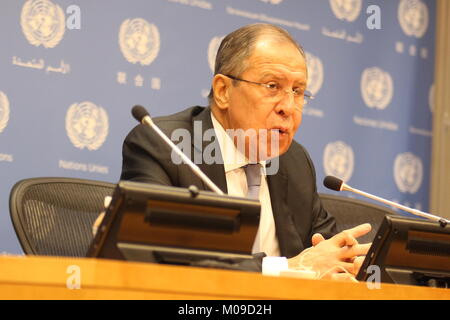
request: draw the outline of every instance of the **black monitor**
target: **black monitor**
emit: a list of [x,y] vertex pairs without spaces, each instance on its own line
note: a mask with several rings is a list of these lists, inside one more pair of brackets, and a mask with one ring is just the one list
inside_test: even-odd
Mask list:
[[383,221],[377,233],[370,249],[357,276],[359,281],[375,281],[378,271],[381,282],[414,285],[441,287],[450,287],[450,225],[442,226],[437,222],[419,219],[415,219],[396,216],[386,216]]
[[259,224],[260,204],[257,200],[220,195],[207,191],[199,191],[196,187],[184,188],[173,187],[126,181],[120,181],[117,185],[110,205],[86,256],[93,257],[148,262],[188,265],[195,261],[210,259],[229,259],[241,261],[252,258],[252,248]]

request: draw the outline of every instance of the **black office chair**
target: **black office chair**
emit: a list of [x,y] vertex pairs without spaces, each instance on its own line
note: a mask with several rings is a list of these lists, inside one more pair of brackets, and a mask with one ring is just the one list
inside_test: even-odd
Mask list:
[[355,199],[339,196],[327,194],[318,194],[326,210],[336,218],[338,231],[342,231],[364,223],[370,223],[373,231],[357,239],[361,243],[367,243],[372,242],[381,223],[385,215],[396,215],[395,211],[383,206],[378,205]]
[[10,215],[17,235],[23,250],[26,254],[39,255],[84,257],[93,238],[92,226],[100,212],[104,211],[104,197],[112,194],[116,184],[97,181],[72,178],[42,178],[32,178],[19,181],[13,187],[10,194]]

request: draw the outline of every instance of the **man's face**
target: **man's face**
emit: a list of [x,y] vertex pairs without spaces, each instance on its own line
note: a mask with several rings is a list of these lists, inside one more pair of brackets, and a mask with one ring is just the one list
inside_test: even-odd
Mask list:
[[[239,81],[236,86],[231,85],[229,89],[229,104],[224,121],[225,129],[257,129],[259,143],[266,144],[269,153],[267,157],[274,157],[287,151],[301,122],[303,105],[298,103],[291,92],[293,89],[302,91],[306,90],[307,74],[305,60],[297,48],[290,43],[286,42],[281,43],[270,39],[260,39],[257,43],[253,52],[246,62],[247,69],[240,75],[232,75],[246,80],[266,84],[276,84],[286,91],[274,96],[266,87]],[[273,131],[277,137],[278,149],[271,153],[271,135]],[[260,129],[267,130],[266,138],[260,134]]]

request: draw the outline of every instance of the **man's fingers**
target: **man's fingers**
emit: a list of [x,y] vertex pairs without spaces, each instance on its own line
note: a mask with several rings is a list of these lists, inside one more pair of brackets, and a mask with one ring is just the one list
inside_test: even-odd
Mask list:
[[331,279],[333,280],[340,281],[357,282],[358,282],[353,275],[346,273],[335,273],[331,275]]
[[334,266],[323,273],[322,277],[320,278],[328,278],[333,274],[341,273],[354,275],[355,273],[355,267],[353,263],[341,262],[336,263]]
[[367,223],[366,224],[362,224],[350,229],[345,230],[336,235],[332,238],[340,246],[352,246],[358,244],[357,240],[355,239],[366,234],[371,231],[371,225]]
[[353,237],[357,238],[366,234],[370,232],[372,229],[371,225],[368,223],[364,223],[366,224],[362,224],[355,227],[347,230]]
[[358,242],[354,236],[352,236],[348,230],[344,230],[336,235],[332,238],[330,239],[332,240],[340,247],[348,246],[352,246],[358,244]]
[[321,234],[317,233],[313,235],[312,240],[312,245],[315,246],[321,242],[325,240],[325,239]]
[[355,257],[357,258],[353,261],[355,274],[357,274],[359,271],[365,259],[365,256],[358,256],[360,257]]
[[349,247],[345,247],[341,248],[341,258],[348,259],[354,258],[356,256],[361,256],[366,255],[369,250],[371,246],[371,242],[367,244],[360,244]]
[[339,263],[340,268],[337,270],[341,272],[346,272],[342,269],[344,269],[348,272],[352,274],[354,274],[355,270],[354,265],[353,263],[341,262],[342,263]]

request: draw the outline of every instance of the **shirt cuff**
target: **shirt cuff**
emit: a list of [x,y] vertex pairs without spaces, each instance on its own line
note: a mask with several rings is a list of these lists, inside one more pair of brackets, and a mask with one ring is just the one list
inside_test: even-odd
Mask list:
[[262,263],[262,274],[264,275],[279,276],[282,271],[284,271],[288,270],[288,261],[286,257],[264,257]]

